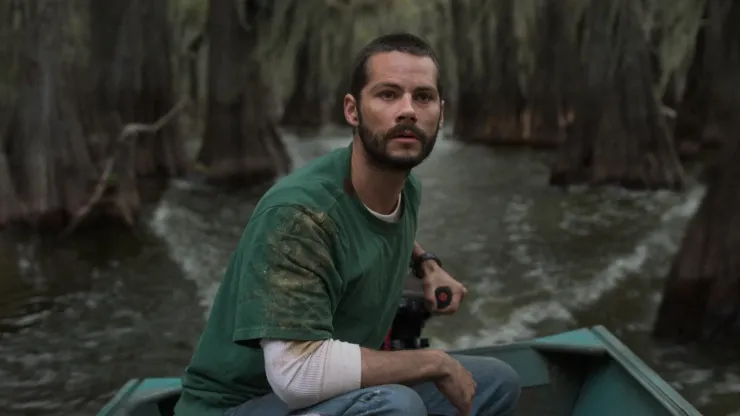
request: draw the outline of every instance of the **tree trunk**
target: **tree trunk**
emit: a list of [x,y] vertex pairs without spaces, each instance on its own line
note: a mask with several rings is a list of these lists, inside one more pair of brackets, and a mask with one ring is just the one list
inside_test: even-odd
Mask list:
[[4,131],[0,132],[5,157],[0,159],[0,196],[3,200],[0,215],[0,227],[14,218],[37,226],[61,226],[73,212],[85,202],[89,190],[99,175],[87,146],[85,123],[98,117],[97,109],[86,100],[87,96],[80,88],[84,83],[84,69],[73,59],[69,63],[63,55],[69,46],[64,27],[69,18],[70,6],[63,0],[41,2],[28,2],[24,4],[19,38],[21,54],[16,57],[15,90],[12,114]]
[[704,340],[730,342],[736,348],[740,343],[740,259],[737,255],[740,250],[740,162],[740,129],[735,129],[734,143],[726,142],[729,151],[725,152],[724,163],[718,166],[710,177],[705,196],[697,212],[688,226],[681,245],[666,280],[662,302],[658,312],[654,332],[657,337],[682,342]]
[[[88,3],[86,10],[73,1],[49,0],[44,2],[17,2],[12,21],[14,34],[11,39],[2,39],[14,45],[10,54],[3,48],[4,62],[14,63],[9,72],[11,92],[0,99],[3,114],[0,124],[0,226],[16,221],[43,228],[75,227],[90,216],[109,220],[112,216],[131,225],[139,209],[139,198],[133,161],[142,159],[141,154],[159,154],[166,163],[158,166],[172,174],[179,169],[176,154],[174,136],[160,136],[139,148],[121,132],[124,123],[151,121],[173,111],[161,100],[172,98],[167,64],[162,63],[159,55],[144,58],[139,51],[145,49],[144,38],[136,34],[138,29],[150,34],[164,26],[165,5],[158,3],[151,13],[131,14],[131,8],[124,10],[122,2],[106,3],[112,10],[99,7],[100,2]],[[158,134],[167,123],[160,120],[158,127],[140,126],[128,130]],[[156,53],[165,53],[164,59],[169,61],[168,51],[157,46],[159,38],[148,43]],[[104,24],[86,23],[91,16]],[[93,29],[93,33],[80,33],[79,28]],[[88,61],[88,38],[92,43]],[[147,146],[155,146],[155,150],[143,151]],[[132,57],[134,64],[123,64]],[[96,69],[97,64],[104,66],[101,72]],[[133,0],[125,7],[139,3]],[[126,28],[128,24],[140,29]]]
[[[271,91],[264,81],[259,63],[252,56],[257,41],[255,16],[258,10],[257,0],[247,0],[243,3],[236,3],[232,0],[210,0],[208,23],[209,43],[208,72],[208,107],[204,140],[197,158],[210,178],[220,181],[254,182],[271,179],[290,168],[289,156],[276,127],[275,117],[270,110]],[[243,5],[245,10],[236,10]]]
[[[10,164],[6,153],[7,151],[9,140],[4,134],[0,133],[0,228],[4,224],[21,220],[26,216],[26,212],[25,205],[19,197],[17,193],[11,177]],[[1,111],[3,106],[0,106]]]
[[[99,105],[108,117],[111,137],[115,137],[123,126],[130,123],[152,123],[170,110],[175,104],[173,73],[171,59],[171,39],[168,17],[168,1],[130,0],[118,0],[114,2],[103,2],[96,0],[89,0],[91,32],[91,52],[93,69],[98,71],[97,82]],[[133,178],[137,176],[161,174],[175,177],[183,172],[187,162],[183,144],[179,139],[177,123],[170,123],[155,134],[138,138],[130,159],[123,157],[119,166],[130,164],[134,172],[121,172],[121,175]]]
[[571,133],[561,147],[558,158],[552,168],[550,184],[563,186],[585,182],[594,185],[614,184],[631,189],[681,188],[684,183],[684,172],[660,110],[660,104],[653,90],[653,78],[648,42],[633,4],[629,2],[615,2],[593,1],[584,15],[581,50],[583,59],[581,69],[582,90],[569,101],[575,103],[575,118]]
[[[25,207],[16,190],[13,182],[9,154],[11,141],[9,135],[8,125],[15,117],[14,113],[17,93],[14,88],[15,80],[15,74],[0,70],[0,203],[0,227],[7,223],[22,220],[26,215]],[[0,3],[0,22],[16,22],[16,24],[7,24],[0,28],[0,62],[12,62],[18,58],[21,46],[19,37],[22,33],[23,27],[18,26],[16,17],[19,12],[17,5],[9,2]]]
[[308,70],[310,62],[308,45],[304,44],[299,50],[296,59],[294,70],[294,75],[295,79],[292,93],[287,101],[282,118],[281,124],[286,127],[294,128],[299,132],[304,132],[308,133],[317,131],[324,124],[322,107],[323,107],[322,99],[316,90],[310,84],[313,78],[310,77]]
[[740,0],[707,0],[704,15],[704,23],[699,33],[694,57],[688,77],[685,97],[678,109],[676,124],[676,136],[680,147],[685,149],[688,156],[704,147],[714,148],[720,145],[727,137],[737,111],[738,100],[725,94],[726,90],[740,84],[740,27],[737,23],[740,19]]
[[523,132],[523,140],[558,146],[565,140],[567,126],[572,122],[572,111],[566,102],[566,97],[579,90],[579,86],[573,76],[578,58],[578,50],[574,39],[569,36],[567,25],[568,19],[566,14],[573,12],[564,6],[561,0],[548,0],[539,6],[536,19],[535,66],[532,76],[529,80],[526,95],[526,107],[522,115]]
[[[480,19],[478,14],[486,1],[455,2],[451,4],[455,33],[454,37],[455,47],[459,52],[457,66],[458,94],[453,135],[459,140],[467,142],[479,142],[489,144],[522,143],[521,115],[524,105],[524,98],[519,86],[516,50],[516,40],[513,35],[513,0],[504,0],[485,7],[495,7],[494,18]],[[470,45],[470,31],[476,31],[476,42],[481,44]]]

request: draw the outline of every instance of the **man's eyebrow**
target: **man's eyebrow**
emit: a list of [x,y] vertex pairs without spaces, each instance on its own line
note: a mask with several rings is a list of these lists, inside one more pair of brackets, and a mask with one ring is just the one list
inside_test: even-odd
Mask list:
[[[401,89],[403,88],[399,85],[391,82],[383,82],[373,86],[371,90],[376,90],[384,88]],[[431,92],[436,93],[436,87],[425,85],[414,88],[413,92]]]
[[421,86],[414,89],[415,92],[429,92],[436,93],[437,91],[436,87],[430,86]]
[[400,85],[390,82],[383,82],[373,86],[372,89],[375,90],[385,88],[401,89]]

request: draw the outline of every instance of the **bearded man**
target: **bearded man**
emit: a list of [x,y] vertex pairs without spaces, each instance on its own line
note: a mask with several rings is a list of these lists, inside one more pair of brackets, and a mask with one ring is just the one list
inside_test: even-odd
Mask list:
[[455,313],[467,290],[444,270],[439,259],[415,242],[422,184],[409,172],[430,155],[443,120],[444,101],[439,62],[430,45],[411,34],[393,34],[376,38],[359,52],[352,70],[350,90],[344,99],[344,116],[353,129],[352,143],[315,160],[278,181],[260,200],[234,253],[214,301],[210,317],[183,378],[183,393],[176,408],[177,416],[312,415],[513,415],[520,392],[519,378],[511,367],[493,358],[453,356],[436,349],[393,351],[379,350],[392,323],[410,264],[423,282],[425,297],[433,308],[435,289],[446,286],[452,291],[452,303],[437,313]]

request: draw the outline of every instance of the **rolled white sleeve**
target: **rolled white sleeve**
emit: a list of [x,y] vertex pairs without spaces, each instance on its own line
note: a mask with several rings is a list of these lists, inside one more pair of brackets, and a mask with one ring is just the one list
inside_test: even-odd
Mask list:
[[359,345],[334,340],[314,341],[291,341],[263,339],[261,343],[264,354],[267,379],[276,395],[292,410],[307,407],[336,396],[357,389],[361,388],[361,351]]

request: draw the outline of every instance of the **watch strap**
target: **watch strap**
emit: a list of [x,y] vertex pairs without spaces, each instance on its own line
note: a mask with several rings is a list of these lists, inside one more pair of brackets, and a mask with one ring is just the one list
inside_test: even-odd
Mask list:
[[414,259],[413,259],[411,263],[411,267],[415,276],[420,279],[424,277],[422,271],[421,266],[424,262],[429,260],[434,261],[441,267],[442,263],[440,259],[436,255],[429,251],[423,253]]

